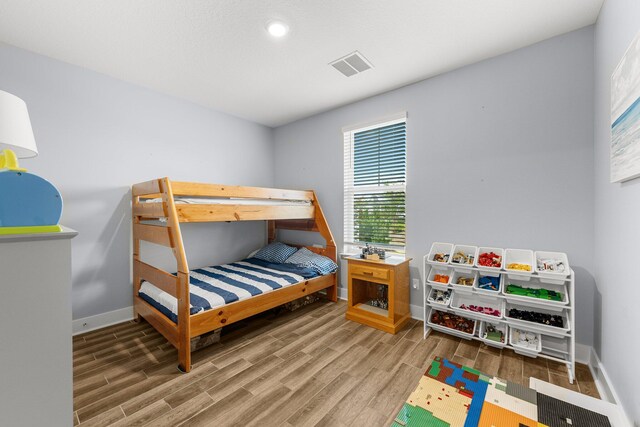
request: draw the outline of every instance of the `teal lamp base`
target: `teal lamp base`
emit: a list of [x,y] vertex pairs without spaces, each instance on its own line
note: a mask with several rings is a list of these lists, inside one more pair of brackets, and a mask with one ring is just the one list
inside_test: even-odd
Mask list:
[[61,227],[58,225],[61,217],[63,205],[62,197],[56,188],[46,180],[31,173],[13,169],[0,171],[0,235],[19,234],[52,233],[62,231]]

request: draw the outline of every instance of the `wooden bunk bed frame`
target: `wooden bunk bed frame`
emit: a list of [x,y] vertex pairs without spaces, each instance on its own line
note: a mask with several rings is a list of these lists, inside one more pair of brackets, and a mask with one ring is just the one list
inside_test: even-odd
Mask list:
[[[136,320],[145,319],[178,350],[179,369],[188,373],[191,368],[191,338],[198,336],[315,292],[325,289],[329,300],[337,302],[337,284],[336,273],[310,279],[291,286],[196,314],[190,315],[189,269],[181,232],[181,224],[193,222],[267,221],[268,243],[275,240],[278,229],[318,232],[326,241],[326,247],[306,246],[309,250],[337,261],[336,245],[314,191],[306,191],[183,182],[172,182],[167,177],[132,185],[133,242],[133,275],[134,315]],[[147,281],[178,299],[177,325],[138,295],[142,281]],[[140,241],[147,241],[170,248],[175,256],[177,266],[175,275],[140,261]],[[176,204],[174,197],[238,198],[245,199],[310,201],[310,204],[291,205],[229,204]],[[166,218],[165,226],[147,222]],[[162,202],[147,202],[141,203],[141,199],[152,199],[161,198]]]

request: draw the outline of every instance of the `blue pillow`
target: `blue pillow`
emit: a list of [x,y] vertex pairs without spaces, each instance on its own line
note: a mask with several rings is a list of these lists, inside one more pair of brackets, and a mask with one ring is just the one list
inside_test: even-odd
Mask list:
[[334,261],[327,257],[315,253],[306,248],[301,248],[287,259],[284,263],[295,264],[302,267],[313,269],[319,273],[319,274],[324,275],[332,273],[336,271],[338,267]]
[[296,252],[296,248],[287,245],[280,242],[274,242],[259,250],[253,257],[269,262],[276,263],[284,263],[290,256]]

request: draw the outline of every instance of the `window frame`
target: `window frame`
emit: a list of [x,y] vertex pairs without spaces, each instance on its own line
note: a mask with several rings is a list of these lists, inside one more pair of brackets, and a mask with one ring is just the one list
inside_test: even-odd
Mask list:
[[[406,204],[408,173],[407,175],[408,162],[405,158],[404,183],[382,186],[378,185],[354,186],[355,165],[354,146],[355,134],[400,123],[404,123],[407,132],[407,115],[405,111],[373,121],[357,125],[342,127],[344,156],[343,183],[343,248],[345,253],[357,252],[363,244],[355,242],[355,228],[354,207],[355,195],[363,193],[368,194],[395,192],[403,192],[405,197],[405,221],[404,246],[390,245],[371,243],[377,247],[383,248],[389,251],[401,254],[406,252],[407,235],[406,228]],[[405,132],[405,155],[408,151],[407,137]]]

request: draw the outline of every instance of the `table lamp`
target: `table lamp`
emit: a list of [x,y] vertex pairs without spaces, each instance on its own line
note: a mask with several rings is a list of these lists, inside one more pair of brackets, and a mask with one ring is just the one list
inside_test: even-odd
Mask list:
[[35,157],[38,153],[26,104],[23,100],[7,92],[0,90],[0,235],[13,234],[25,234],[49,232],[59,232],[62,228],[58,225],[62,212],[62,197],[56,188],[46,180],[19,167],[18,158]]

